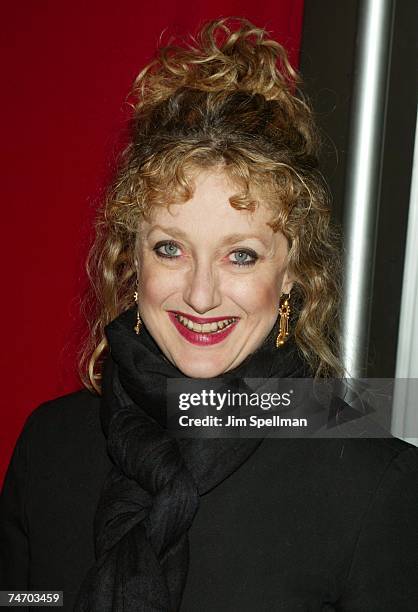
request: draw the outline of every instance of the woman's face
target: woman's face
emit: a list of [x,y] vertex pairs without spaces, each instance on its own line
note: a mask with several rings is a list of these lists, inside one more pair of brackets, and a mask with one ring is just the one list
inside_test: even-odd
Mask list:
[[246,357],[260,346],[272,328],[278,315],[279,299],[282,292],[288,292],[292,285],[286,271],[288,247],[285,237],[279,232],[275,233],[266,223],[272,219],[271,212],[262,204],[253,212],[233,209],[228,199],[239,190],[220,170],[203,170],[195,174],[193,198],[184,203],[155,208],[149,221],[142,220],[139,228],[137,260],[139,313],[144,324],[166,357],[187,376],[197,378],[215,377],[239,365]]

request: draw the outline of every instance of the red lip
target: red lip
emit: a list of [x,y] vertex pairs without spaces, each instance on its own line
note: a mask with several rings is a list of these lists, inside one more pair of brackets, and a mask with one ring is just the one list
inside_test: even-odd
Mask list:
[[[208,346],[216,344],[223,341],[235,328],[238,322],[238,320],[230,325],[226,328],[217,332],[213,333],[196,332],[187,328],[178,321],[174,313],[169,311],[168,314],[170,319],[180,334],[189,342],[195,345],[202,346]],[[227,317],[207,319],[201,319],[188,315],[186,317],[199,323],[207,323],[225,319]]]
[[227,319],[238,318],[233,316],[213,317],[204,318],[195,316],[179,311],[168,311],[175,314],[183,316],[197,323],[201,324],[222,321]]

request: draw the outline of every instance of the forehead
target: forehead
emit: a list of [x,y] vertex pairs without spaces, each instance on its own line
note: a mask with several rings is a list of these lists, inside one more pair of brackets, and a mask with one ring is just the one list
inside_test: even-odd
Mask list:
[[255,198],[257,203],[255,210],[251,211],[244,208],[238,210],[231,205],[230,198],[240,193],[242,188],[231,180],[225,173],[219,170],[202,170],[194,173],[190,181],[193,188],[193,197],[185,202],[165,206],[154,206],[149,219],[141,221],[140,228],[147,233],[157,226],[162,227],[181,228],[182,232],[194,236],[222,236],[231,232],[242,233],[251,231],[261,235],[265,238],[273,236],[273,231],[269,225],[273,218],[272,212],[267,206],[260,194]]

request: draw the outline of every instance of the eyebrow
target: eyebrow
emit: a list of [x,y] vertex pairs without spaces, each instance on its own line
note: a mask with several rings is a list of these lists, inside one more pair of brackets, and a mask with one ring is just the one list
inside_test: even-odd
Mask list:
[[[264,246],[268,247],[269,246],[264,239],[259,236],[251,234],[239,233],[233,233],[226,236],[222,239],[221,245],[225,245],[234,243],[242,240],[254,238],[261,242]],[[156,230],[159,229],[166,233],[176,236],[185,240],[187,240],[187,235],[184,231],[179,228],[175,227],[163,227],[159,225],[156,225],[151,228],[147,235],[147,239],[151,233]]]

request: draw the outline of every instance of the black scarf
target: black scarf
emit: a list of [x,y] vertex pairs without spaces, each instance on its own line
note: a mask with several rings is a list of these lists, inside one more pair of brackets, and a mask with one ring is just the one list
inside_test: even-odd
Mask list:
[[[105,328],[110,350],[103,372],[101,419],[109,453],[114,465],[106,478],[96,512],[94,525],[96,561],[82,583],[74,610],[78,612],[128,612],[175,611],[179,609],[189,564],[188,532],[199,506],[199,497],[207,493],[235,471],[255,452],[262,438],[213,438],[175,439],[165,428],[167,378],[183,378],[183,374],[167,360],[145,327],[136,335],[134,331],[136,312],[133,308],[122,314]],[[303,377],[312,375],[290,339],[279,349],[275,348],[276,323],[260,348],[250,355],[237,367],[220,376],[230,388],[246,377],[260,378],[277,377]]]

